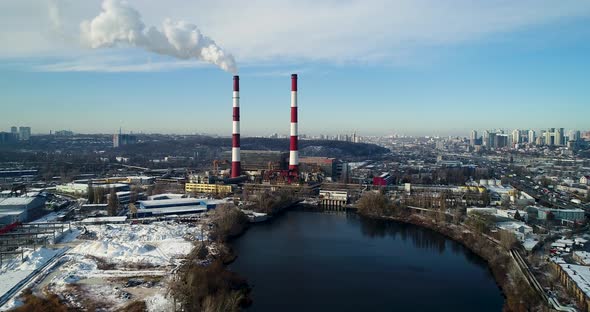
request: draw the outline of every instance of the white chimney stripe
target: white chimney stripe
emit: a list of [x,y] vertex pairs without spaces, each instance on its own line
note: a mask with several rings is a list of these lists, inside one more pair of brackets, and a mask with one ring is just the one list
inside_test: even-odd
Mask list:
[[299,165],[299,162],[298,151],[290,151],[289,165]]
[[233,107],[239,107],[239,91],[233,91]]
[[291,107],[297,107],[297,91],[291,91]]
[[232,134],[239,134],[240,132],[240,122],[238,121],[233,121],[233,130]]
[[290,124],[290,135],[293,136],[297,136],[298,134],[298,125],[299,124],[291,122],[293,123]]
[[232,162],[239,162],[240,160],[240,148],[238,147],[232,147]]

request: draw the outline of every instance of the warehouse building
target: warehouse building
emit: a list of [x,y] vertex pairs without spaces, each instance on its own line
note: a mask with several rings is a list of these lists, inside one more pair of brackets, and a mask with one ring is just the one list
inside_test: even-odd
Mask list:
[[4,226],[16,222],[26,222],[41,215],[45,206],[46,197],[40,196],[33,196],[31,197],[18,197],[0,198],[0,226]]
[[209,204],[205,199],[187,198],[177,198],[173,199],[167,199],[151,200],[139,201],[139,207],[136,213],[138,217],[145,217],[165,215],[169,215],[192,214],[206,212],[207,210],[215,208],[216,204]]
[[[88,192],[89,183],[68,183],[66,184],[58,185],[55,190],[58,192],[75,195],[86,195]],[[89,184],[94,188],[101,188],[106,189],[107,192],[114,188],[116,192],[127,191],[131,190],[129,184],[121,183],[114,183],[110,184]]]
[[533,209],[537,211],[537,219],[542,220],[546,220],[551,213],[554,216],[555,220],[558,220],[574,222],[583,222],[585,219],[585,211],[581,209],[559,209],[543,207],[530,207],[526,210]]

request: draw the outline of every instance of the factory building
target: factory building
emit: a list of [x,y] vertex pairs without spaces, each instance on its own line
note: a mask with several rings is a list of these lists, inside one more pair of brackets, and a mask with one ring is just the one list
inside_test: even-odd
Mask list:
[[319,192],[320,205],[325,206],[344,207],[347,203],[348,205],[349,195],[348,191],[321,190]]
[[185,191],[188,193],[194,193],[217,194],[227,194],[232,192],[232,186],[230,185],[202,183],[189,183],[191,182],[185,184]]
[[[274,170],[286,170],[290,153],[278,151],[252,150],[240,150],[241,166],[241,170],[245,171]],[[229,151],[222,153],[222,158],[229,161],[232,155],[233,154]]]
[[0,226],[4,226],[16,222],[26,222],[38,216],[42,213],[42,210],[45,206],[45,197],[41,196],[32,196],[30,197],[16,197],[0,198]]
[[559,209],[543,207],[537,207],[531,206],[527,208],[527,211],[537,211],[537,219],[542,220],[546,220],[550,214],[557,220],[567,221],[574,222],[583,222],[585,219],[585,211],[581,209]]
[[394,181],[394,177],[389,174],[391,173],[386,172],[384,174],[383,172],[380,176],[376,177],[373,178],[373,185],[378,186],[384,186],[391,185]]
[[139,207],[136,213],[138,217],[143,217],[164,215],[168,215],[172,214],[176,215],[183,214],[191,214],[205,212],[210,209],[214,209],[218,203],[217,201],[210,201],[205,199],[189,198],[175,198],[173,199],[147,200],[139,202]]
[[331,178],[334,182],[338,177],[338,166],[339,162],[336,158],[320,157],[300,157],[299,162],[300,172],[313,172],[320,171],[324,173],[326,177]]
[[[75,195],[86,195],[88,192],[89,183],[77,183],[69,183],[56,186],[56,191],[58,192]],[[116,192],[126,191],[130,191],[130,187],[129,184],[120,183],[106,184],[94,184],[94,183],[90,185],[94,188],[101,188],[105,189],[109,191],[114,188]]]

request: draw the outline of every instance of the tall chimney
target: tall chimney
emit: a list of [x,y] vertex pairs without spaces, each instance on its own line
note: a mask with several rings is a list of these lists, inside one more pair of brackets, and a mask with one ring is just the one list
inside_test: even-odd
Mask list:
[[292,176],[297,176],[298,174],[299,159],[298,152],[298,131],[297,104],[297,74],[291,74],[291,113],[290,136],[290,152],[289,167],[289,171]]
[[233,120],[232,143],[232,157],[231,178],[235,178],[240,176],[241,172],[240,153],[240,143],[239,106],[239,76],[233,76]]

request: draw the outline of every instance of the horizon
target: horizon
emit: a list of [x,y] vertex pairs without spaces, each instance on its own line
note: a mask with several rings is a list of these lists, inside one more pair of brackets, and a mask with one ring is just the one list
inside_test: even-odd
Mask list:
[[[321,136],[325,136],[324,140],[331,140],[336,137],[342,135],[350,135],[355,134],[359,137],[376,138],[462,138],[469,139],[472,130],[477,131],[477,136],[480,137],[483,135],[483,131],[488,131],[498,133],[503,130],[505,135],[511,135],[513,130],[526,131],[533,130],[537,136],[550,128],[557,129],[561,127],[547,127],[549,128],[531,129],[522,128],[516,129],[505,128],[487,129],[469,129],[465,134],[448,134],[446,135],[434,134],[412,135],[400,133],[370,134],[364,134],[359,131],[346,131],[327,133],[299,133],[300,139],[307,140],[307,139],[322,140]],[[134,135],[149,135],[192,136],[202,136],[224,138],[230,139],[233,135],[225,133],[208,133],[204,132],[198,133],[194,132],[190,133],[158,132],[138,131],[121,131],[121,134]],[[56,135],[56,131],[71,131],[73,135],[114,135],[119,134],[118,130],[114,132],[79,132],[68,129],[53,129],[48,132],[31,132],[31,136],[43,136]],[[273,133],[254,135],[241,135],[242,138],[260,138],[283,139],[289,139],[289,135],[287,132],[283,133]],[[582,136],[586,133],[590,133],[590,128],[582,129],[564,128],[564,135],[567,137],[570,131],[579,131]],[[5,130],[0,129],[0,133],[5,132],[10,132],[10,128]],[[21,125],[24,127],[29,127],[26,125]],[[21,126],[16,126],[18,128]]]

